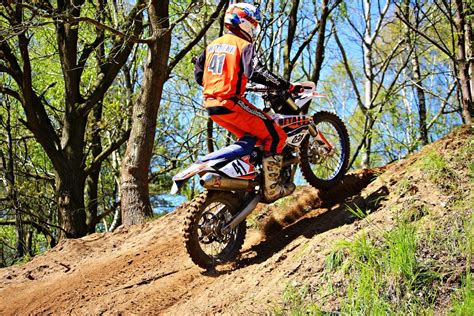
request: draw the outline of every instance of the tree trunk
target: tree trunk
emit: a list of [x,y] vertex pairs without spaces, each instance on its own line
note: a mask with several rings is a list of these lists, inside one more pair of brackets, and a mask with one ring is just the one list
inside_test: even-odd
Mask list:
[[[86,221],[88,228],[88,233],[95,233],[95,227],[99,220],[98,215],[98,193],[101,165],[100,163],[90,171],[86,181],[86,192],[88,200],[86,211],[87,217]],[[100,123],[102,119],[103,107],[103,98],[97,102],[97,106],[92,111],[92,123],[91,150],[93,161],[102,153],[102,142],[100,132]],[[105,63],[105,46],[104,42],[105,34],[104,29],[96,28],[97,39],[101,41],[96,50],[96,55],[97,63],[96,68],[99,74],[102,66],[101,65]],[[103,23],[104,21],[104,12],[106,4],[106,0],[99,0],[96,6],[96,19]]]
[[88,231],[86,220],[86,215],[84,201],[85,176],[82,170],[73,167],[67,171],[63,170],[58,173],[56,177],[56,191],[58,196],[59,216],[58,220],[63,231],[60,235],[60,239],[64,237],[69,238],[78,238],[86,235]]
[[[82,103],[83,99],[80,93],[80,79],[82,70],[78,65],[77,61],[78,25],[69,23],[59,23],[56,25],[59,54],[64,78],[65,96],[65,114],[61,140],[61,147],[65,156],[64,163],[60,166],[55,166],[57,173],[56,182],[59,210],[59,224],[64,230],[64,237],[71,238],[76,238],[81,237],[87,234],[86,215],[84,204],[85,175],[83,171],[84,155],[83,151],[84,145],[86,123],[87,119],[78,111],[78,104]],[[70,8],[72,15],[79,16],[81,8],[80,4]]]
[[466,21],[465,29],[466,31],[466,52],[467,56],[469,73],[470,83],[470,87],[471,97],[474,97],[474,78],[473,80],[474,72],[474,37],[472,27],[474,23],[474,19],[472,18],[474,15],[474,9],[471,5],[467,10],[466,16],[472,17]]
[[144,71],[141,93],[133,108],[132,125],[131,133],[121,168],[121,208],[123,225],[128,226],[144,222],[146,216],[150,216],[152,211],[149,199],[148,186],[148,174],[153,148],[157,114],[159,108],[163,86],[167,77],[167,66],[169,55],[171,39],[171,30],[169,30],[169,14],[168,10],[169,0],[151,0],[148,7],[148,12],[154,41],[148,45],[148,56]]
[[472,116],[474,113],[470,81],[472,80],[469,75],[469,66],[466,57],[467,48],[466,45],[466,35],[469,36],[471,35],[467,32],[469,28],[466,28],[466,9],[462,0],[455,0],[456,12],[454,20],[457,33],[457,56],[458,66],[457,64],[459,83],[461,88],[462,102],[462,108],[463,118],[466,124],[472,124]]
[[420,138],[422,145],[426,145],[429,143],[427,125],[427,119],[426,100],[421,77],[421,73],[417,51],[414,49],[412,59],[412,65],[413,79],[416,85],[415,89],[418,101],[419,126],[420,132]]
[[374,38],[372,34],[372,24],[371,5],[369,0],[363,0],[365,25],[363,43],[363,55],[365,79],[365,91],[364,89],[365,96],[364,100],[365,114],[367,116],[365,129],[365,133],[367,136],[364,143],[364,148],[362,160],[362,168],[369,168],[371,163],[371,157],[372,134],[371,130],[374,123],[374,119],[372,111],[374,94],[373,90],[374,86],[374,77],[373,54],[373,48]]
[[321,16],[319,22],[319,28],[316,48],[315,65],[312,73],[311,80],[317,85],[319,80],[323,62],[324,60],[325,45],[326,30],[327,20],[329,16],[328,0],[322,0]]
[[[275,24],[274,17],[275,19],[274,10],[274,1],[272,0],[268,3],[269,10],[269,14],[268,17],[272,24],[270,26],[269,35],[272,42],[275,36],[274,25]],[[275,46],[274,48],[273,45],[269,49],[270,51],[267,66],[270,71],[273,72],[275,71]],[[268,32],[268,28],[267,30],[266,34]]]
[[13,143],[11,119],[11,109],[9,99],[5,97],[6,113],[6,120],[5,124],[7,144],[7,149],[5,165],[5,172],[6,188],[7,198],[10,200],[12,209],[14,210],[15,216],[16,246],[16,251],[15,258],[22,258],[25,254],[25,236],[21,210],[19,206],[15,185],[14,160]]
[[283,53],[284,65],[284,77],[286,80],[290,80],[292,70],[294,65],[291,62],[291,51],[296,31],[297,25],[297,16],[299,4],[299,0],[292,0],[292,5],[291,10],[288,17],[289,22],[288,23],[287,38],[285,44]]
[[[95,226],[98,221],[98,192],[100,172],[100,166],[98,166],[90,171],[86,181],[87,207],[87,219],[88,233],[95,233]],[[95,126],[92,132],[91,149],[92,155],[95,159],[102,151],[101,138],[99,132],[100,130],[98,126]],[[94,125],[98,125],[102,116],[102,104],[93,110],[94,121]]]
[[[109,231],[113,231],[122,224],[121,216],[120,203],[121,190],[120,185],[120,174],[116,174],[118,175],[114,175],[114,186],[113,195],[115,200],[114,207],[114,214],[112,222],[109,227]],[[114,170],[119,170],[121,165],[121,160],[120,153],[116,151],[112,155],[112,159],[111,163]]]
[[365,93],[364,106],[366,110],[365,114],[367,117],[366,133],[367,137],[365,142],[362,160],[362,168],[370,168],[371,141],[372,135],[369,129],[373,120],[371,111],[373,94],[373,76],[372,53],[372,46],[368,43],[364,41],[364,65],[366,77],[365,80]]
[[27,242],[26,243],[27,252],[31,258],[32,257],[35,255],[33,247],[33,241],[34,233],[32,229],[30,228],[27,233],[27,239],[26,237]]
[[[411,60],[412,68],[412,78],[415,84],[415,88],[416,94],[418,101],[418,115],[420,134],[420,139],[423,146],[429,144],[427,125],[427,119],[426,100],[421,73],[421,70],[419,62],[419,58],[416,45],[416,34],[412,32],[410,28],[406,25],[406,40],[408,47],[408,51],[412,52]],[[405,0],[403,4],[403,13],[406,20],[409,21],[411,16],[415,16],[415,24],[418,28],[419,24],[418,17],[416,14],[411,14],[409,0]]]

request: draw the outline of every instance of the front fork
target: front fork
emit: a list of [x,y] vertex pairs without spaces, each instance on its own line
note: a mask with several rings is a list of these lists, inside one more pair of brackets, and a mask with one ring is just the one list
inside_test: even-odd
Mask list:
[[[319,144],[323,145],[324,144],[328,154],[332,151],[333,147],[326,139],[322,133],[317,129],[313,121],[311,121],[309,125],[309,131],[312,136],[315,137]],[[299,108],[294,101],[290,98],[287,98],[287,103],[294,111],[299,112],[300,110]]]
[[333,147],[331,144],[324,136],[321,132],[321,131],[317,129],[313,122],[312,121],[309,125],[309,131],[312,136],[317,140],[318,144],[323,145],[328,154],[332,152],[333,148]]

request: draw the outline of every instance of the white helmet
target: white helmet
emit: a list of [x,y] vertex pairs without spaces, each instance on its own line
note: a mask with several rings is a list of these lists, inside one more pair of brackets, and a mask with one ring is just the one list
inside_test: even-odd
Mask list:
[[260,30],[261,15],[259,9],[253,5],[245,3],[237,3],[229,6],[228,10],[226,12],[224,20],[225,25],[230,31],[236,35],[245,39],[251,42],[255,40]]

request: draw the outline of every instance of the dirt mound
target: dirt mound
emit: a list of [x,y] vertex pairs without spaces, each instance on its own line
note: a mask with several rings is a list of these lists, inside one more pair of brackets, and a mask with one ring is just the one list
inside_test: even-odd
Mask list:
[[[358,171],[348,175],[338,187],[324,194],[308,187],[301,188],[295,195],[272,206],[261,206],[249,220],[252,227],[239,260],[235,263],[221,266],[216,273],[208,274],[194,266],[185,252],[181,235],[184,212],[183,207],[155,221],[127,229],[121,228],[112,233],[94,234],[80,239],[64,241],[53,249],[27,263],[0,270],[0,315],[49,313],[70,314],[134,314],[174,314],[178,315],[228,313],[236,314],[251,313],[268,313],[282,303],[282,293],[288,283],[297,281],[309,284],[325,283],[325,261],[335,242],[342,239],[351,240],[363,228],[370,232],[372,228],[387,230],[395,224],[396,210],[409,206],[417,219],[423,216],[423,205],[430,202],[439,212],[436,216],[442,218],[453,198],[443,186],[446,182],[440,181],[437,188],[430,187],[433,182],[426,181],[426,175],[416,167],[425,155],[433,150],[446,157],[472,140],[472,129],[463,128],[403,161],[375,170]],[[452,167],[449,176],[455,185],[466,185],[458,194],[470,194],[471,189],[466,168],[460,168],[457,174]],[[348,208],[363,210],[371,215],[360,221]],[[337,299],[325,303],[326,310],[337,310]],[[465,159],[473,158],[471,152]],[[454,159],[453,166],[460,162]]]

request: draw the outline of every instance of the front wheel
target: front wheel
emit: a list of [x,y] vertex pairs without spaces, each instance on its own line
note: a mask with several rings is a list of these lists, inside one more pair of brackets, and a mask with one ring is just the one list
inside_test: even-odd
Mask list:
[[237,198],[237,196],[230,192],[214,191],[209,191],[203,193],[194,199],[189,208],[185,219],[184,232],[184,240],[187,251],[194,263],[200,267],[208,270],[212,269],[218,264],[233,260],[237,256],[244,241],[246,232],[246,222],[244,221],[234,229],[224,233],[222,229],[227,225],[235,214],[239,211],[242,201]]
[[350,151],[350,143],[347,130],[341,119],[336,115],[329,112],[322,111],[317,113],[313,117],[313,122],[318,132],[315,137],[310,134],[303,141],[301,147],[301,159],[300,166],[303,176],[309,184],[318,189],[326,190],[331,188],[342,179],[348,167]]

